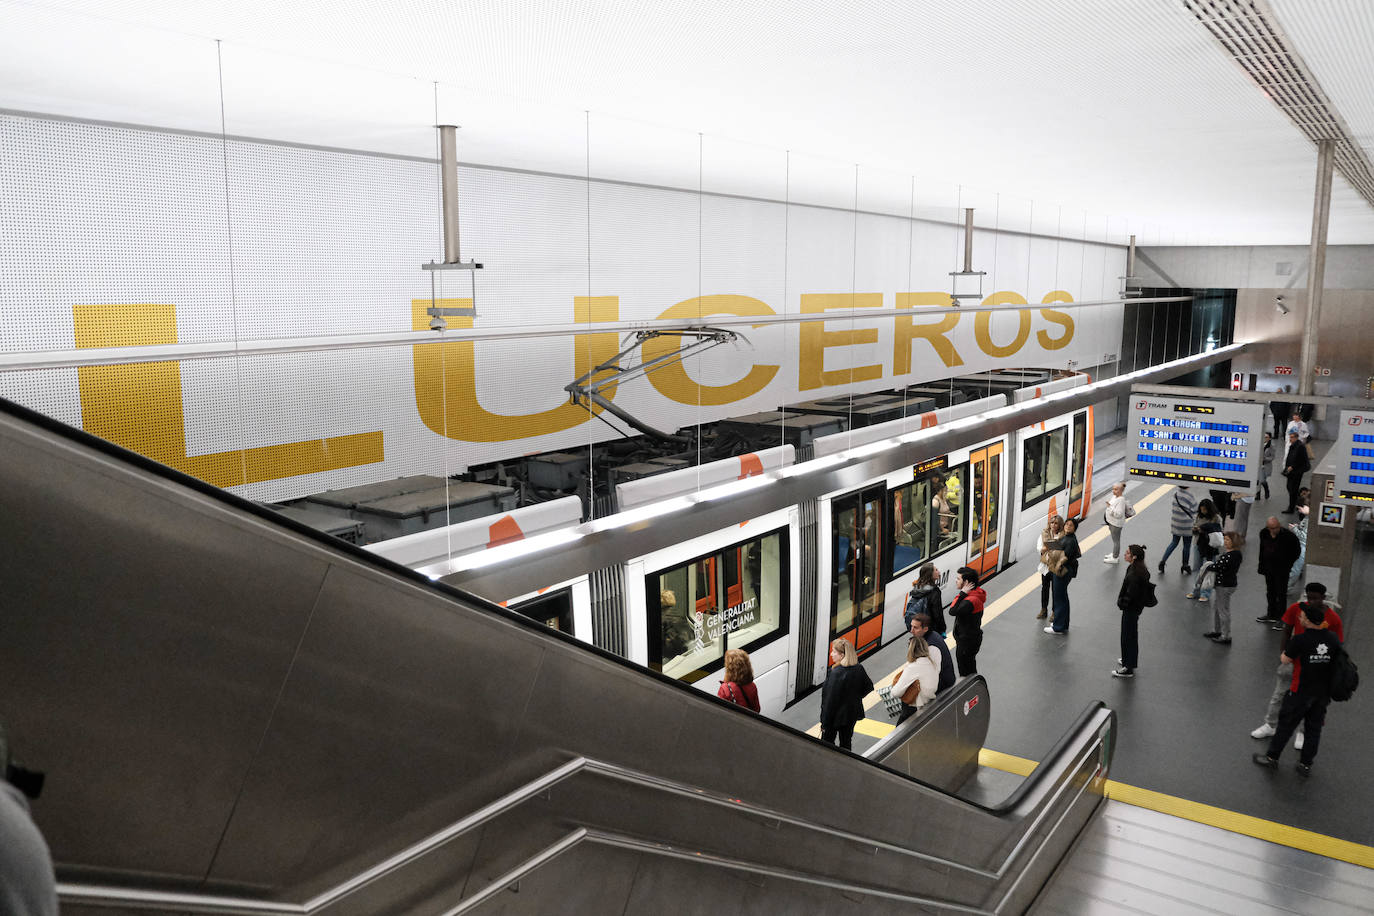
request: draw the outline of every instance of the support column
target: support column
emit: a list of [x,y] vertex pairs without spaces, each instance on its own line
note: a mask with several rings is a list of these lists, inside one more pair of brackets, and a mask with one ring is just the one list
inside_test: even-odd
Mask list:
[[1318,152],[1317,174],[1309,258],[1309,270],[1306,320],[1303,332],[1299,365],[1298,395],[1306,396],[1312,395],[1316,352],[1316,337],[1319,324],[1323,292],[1335,140],[1322,140],[1317,142]]

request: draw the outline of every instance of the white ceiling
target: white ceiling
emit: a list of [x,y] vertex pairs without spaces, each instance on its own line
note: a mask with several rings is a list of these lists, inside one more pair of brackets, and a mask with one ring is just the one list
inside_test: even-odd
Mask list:
[[[959,204],[978,207],[978,224],[1119,239],[1136,232],[1143,244],[1296,244],[1309,240],[1316,150],[1226,56],[1180,0],[872,0],[751,0],[747,3],[633,0],[0,0],[0,108],[219,132],[221,112],[216,37],[222,41],[224,127],[233,134],[432,157],[437,92],[438,119],[462,124],[460,157],[472,161],[560,172],[605,177],[850,206],[859,207],[907,213],[914,189],[918,212],[952,218]],[[1364,149],[1374,155],[1374,5],[1370,0],[1269,0],[1273,13]],[[1374,209],[1336,176],[1330,236],[1332,244],[1374,243]]]

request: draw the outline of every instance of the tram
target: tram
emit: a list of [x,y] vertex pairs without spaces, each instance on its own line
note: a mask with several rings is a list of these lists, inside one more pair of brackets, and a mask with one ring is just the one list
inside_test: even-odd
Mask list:
[[[618,568],[594,571],[570,581],[543,582],[537,553],[521,563],[530,592],[511,596],[501,603],[585,641],[593,641],[594,620],[619,638],[596,640],[636,662],[714,693],[720,684],[726,649],[739,648],[749,652],[764,712],[775,713],[824,681],[831,639],[851,640],[862,658],[904,634],[904,602],[922,564],[934,563],[946,603],[953,597],[947,585],[958,567],[971,566],[984,580],[1024,557],[1034,558],[1037,535],[1051,516],[1083,517],[1092,496],[1093,416],[1086,407],[865,482],[843,491],[819,493],[804,502],[633,558]],[[1088,383],[1087,375],[1076,374],[919,414],[817,438],[801,450],[790,444],[618,484],[614,511],[627,514],[705,488],[852,449]],[[449,569],[448,563],[518,538],[576,527],[581,521],[581,503],[574,496],[371,545],[367,549],[423,572]]]

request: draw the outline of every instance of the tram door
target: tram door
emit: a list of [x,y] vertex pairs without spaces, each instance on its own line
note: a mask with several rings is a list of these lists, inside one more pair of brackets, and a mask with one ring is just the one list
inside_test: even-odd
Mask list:
[[1086,481],[1088,470],[1088,412],[1075,414],[1072,421],[1072,460],[1070,476],[1069,504],[1066,517],[1081,518],[1088,506],[1085,497]]
[[882,559],[886,546],[884,540],[887,529],[882,520],[882,509],[887,487],[881,483],[832,500],[832,591],[830,639],[844,638],[854,643],[860,655],[877,648],[881,640],[883,613]]
[[1000,484],[1002,471],[1004,444],[999,443],[973,452],[970,457],[971,480],[970,521],[970,552],[968,566],[976,570],[981,578],[997,569],[1000,550]]

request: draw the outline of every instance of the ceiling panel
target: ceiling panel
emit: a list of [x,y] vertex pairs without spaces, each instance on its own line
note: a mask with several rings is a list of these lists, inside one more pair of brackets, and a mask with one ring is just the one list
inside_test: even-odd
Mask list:
[[[0,106],[200,130],[219,129],[218,67],[223,60],[225,124],[232,133],[414,155],[433,155],[433,117],[462,123],[460,156],[469,161],[671,184],[721,189],[847,205],[858,195],[880,209],[952,216],[960,202],[978,200],[980,225],[996,224],[1002,195],[1008,221],[1094,224],[1115,239],[1133,231],[1147,244],[1293,244],[1308,240],[1316,151],[1225,54],[1179,0],[1018,0],[870,2],[755,0],[751,3],[554,0],[220,0],[0,0]],[[1271,0],[1276,16],[1367,151],[1374,130],[1374,4],[1363,0]],[[1374,210],[1338,179],[1332,209],[1332,243],[1374,243]]]

